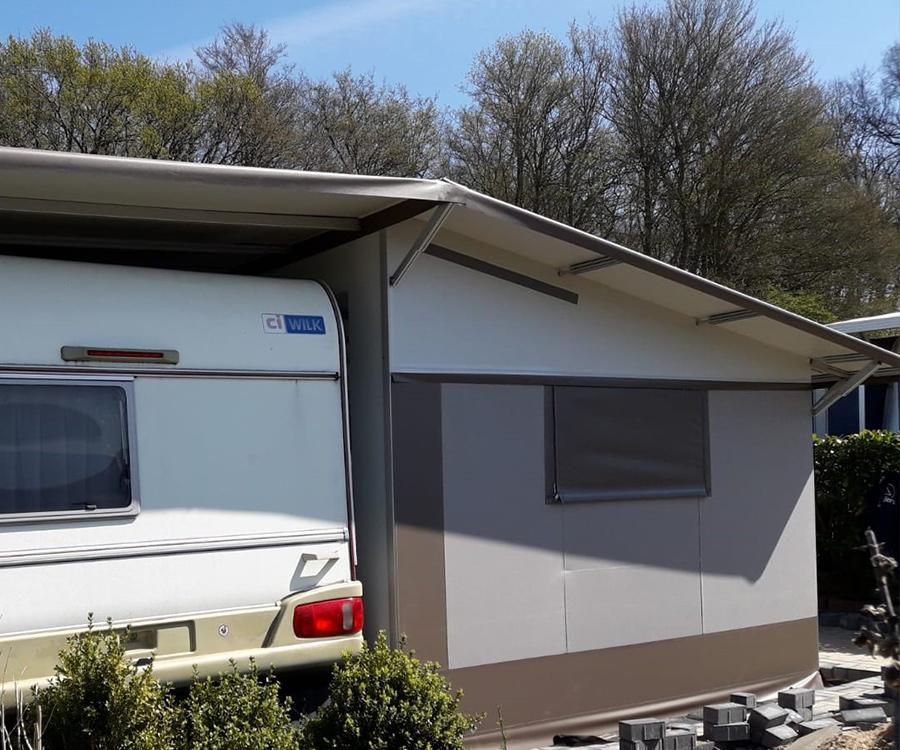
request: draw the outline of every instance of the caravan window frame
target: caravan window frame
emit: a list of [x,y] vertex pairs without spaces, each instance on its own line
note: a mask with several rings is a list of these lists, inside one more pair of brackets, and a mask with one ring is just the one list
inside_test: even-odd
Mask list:
[[50,521],[86,521],[109,518],[133,517],[139,514],[141,507],[136,427],[135,418],[134,377],[113,375],[31,375],[15,373],[0,375],[0,389],[5,385],[29,385],[105,387],[118,387],[125,393],[125,433],[129,467],[130,501],[127,506],[112,508],[83,509],[0,513],[0,526],[12,524],[26,524]]

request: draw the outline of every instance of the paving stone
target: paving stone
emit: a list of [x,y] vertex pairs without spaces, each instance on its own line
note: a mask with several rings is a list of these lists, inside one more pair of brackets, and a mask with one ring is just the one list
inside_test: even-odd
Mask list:
[[697,735],[693,730],[687,729],[669,728],[666,733],[663,743],[663,750],[694,750],[697,744]]
[[623,739],[619,739],[619,750],[662,750],[663,739],[641,741],[637,740],[635,741]]
[[788,721],[789,712],[782,707],[770,704],[764,704],[750,710],[748,718],[750,725],[761,730],[784,724]]
[[879,707],[885,712],[886,716],[892,716],[894,707],[894,703],[885,699],[866,697],[852,699],[852,709],[874,708]]
[[765,748],[774,748],[791,742],[798,737],[797,732],[787,725],[780,725],[766,729],[762,736],[761,743]]
[[685,730],[697,735],[702,727],[702,725],[692,721],[674,721],[670,722],[667,722],[667,730]]
[[814,705],[815,699],[815,691],[811,689],[790,689],[778,693],[778,704],[782,707],[795,710],[803,708],[810,708]]
[[703,719],[705,724],[710,724],[715,726],[742,722],[746,720],[747,708],[739,703],[728,702],[728,703],[715,704],[704,706],[703,711]]
[[619,723],[619,734],[620,738],[631,741],[639,741],[662,740],[665,734],[665,722],[660,720],[649,718],[651,719],[640,719],[623,721]]
[[756,694],[744,692],[739,692],[737,693],[732,693],[729,698],[730,702],[740,704],[748,708],[754,708],[757,704],[757,699]]
[[704,736],[708,739],[712,739],[715,743],[724,742],[737,742],[749,739],[749,725],[745,722],[736,722],[716,725],[708,726]]
[[798,725],[799,735],[804,736],[817,731],[831,727],[835,727],[840,725],[836,719],[829,717],[823,718],[803,722]]
[[864,723],[869,724],[876,724],[886,720],[886,715],[883,709],[879,707],[873,708],[866,708],[846,710],[840,713],[840,718],[842,722],[846,724],[857,725]]

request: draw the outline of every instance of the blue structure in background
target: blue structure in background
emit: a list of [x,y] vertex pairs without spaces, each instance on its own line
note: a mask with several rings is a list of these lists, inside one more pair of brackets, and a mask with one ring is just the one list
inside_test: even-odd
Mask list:
[[[817,434],[848,435],[865,430],[887,429],[900,433],[900,373],[887,380],[882,376],[851,391],[814,419],[814,430]],[[900,343],[900,336],[884,336],[884,333],[900,329],[900,313],[891,313],[886,315],[842,321],[829,326],[845,333],[856,335],[884,348],[895,351]],[[823,388],[813,391],[813,403],[827,390]]]

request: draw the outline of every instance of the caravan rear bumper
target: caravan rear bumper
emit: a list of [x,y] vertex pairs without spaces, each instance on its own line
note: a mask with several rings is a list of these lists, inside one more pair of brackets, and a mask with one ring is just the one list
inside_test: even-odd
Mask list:
[[[252,659],[260,669],[294,670],[327,666],[337,661],[346,652],[358,652],[363,642],[362,633],[323,638],[299,638],[294,635],[292,621],[294,608],[299,605],[339,598],[362,596],[362,586],[358,581],[324,586],[290,595],[275,604],[251,608],[199,613],[183,616],[112,623],[113,630],[120,631],[130,628],[126,645],[126,655],[136,664],[153,663],[153,671],[160,681],[181,684],[187,683],[195,672],[202,677],[215,675],[228,669],[232,660],[240,671],[248,669]],[[25,633],[0,638],[0,654],[5,670],[0,688],[8,699],[17,687],[29,694],[32,686],[44,686],[53,674],[59,652],[65,647],[67,639],[85,631],[85,627]]]

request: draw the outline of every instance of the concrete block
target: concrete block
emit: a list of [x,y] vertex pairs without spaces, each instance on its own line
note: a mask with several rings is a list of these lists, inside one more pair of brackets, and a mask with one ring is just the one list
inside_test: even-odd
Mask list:
[[766,729],[762,736],[761,743],[765,748],[775,748],[793,741],[798,736],[797,732],[787,725],[779,725]]
[[871,708],[853,709],[840,712],[840,719],[843,723],[852,725],[871,724],[876,724],[885,721],[887,717],[883,709],[879,707]]
[[782,707],[795,710],[803,708],[810,708],[814,705],[815,697],[815,691],[811,689],[790,689],[778,693],[778,704]]
[[876,708],[881,708],[884,712],[886,716],[892,716],[895,702],[877,698],[862,697],[853,699],[851,709]]
[[802,736],[824,729],[831,727],[840,726],[840,724],[836,719],[828,717],[803,722],[798,725],[799,734]]
[[666,732],[663,742],[663,750],[695,750],[697,743],[697,734],[693,731],[688,729],[670,728]]
[[854,703],[856,699],[850,696],[839,695],[839,710],[842,711],[847,710],[851,710],[855,708]]
[[771,704],[764,704],[750,710],[748,718],[751,727],[757,728],[761,730],[784,724],[788,721],[789,713],[785,708]]
[[661,741],[665,735],[665,721],[650,718],[652,719],[640,719],[623,721],[619,723],[619,735],[621,739],[632,741],[649,741],[656,740]]
[[739,742],[749,739],[749,725],[745,722],[736,722],[711,726],[707,727],[706,738],[711,739],[715,742]]
[[747,708],[739,703],[728,702],[728,703],[715,704],[704,706],[703,711],[703,719],[705,724],[710,724],[715,726],[743,722],[746,720]]
[[757,699],[755,694],[744,692],[730,694],[729,702],[740,704],[748,708],[754,708],[757,704]]
[[793,724],[798,724],[804,721],[812,720],[813,716],[813,709],[811,706],[810,708],[788,709],[788,723]]

